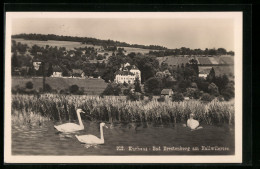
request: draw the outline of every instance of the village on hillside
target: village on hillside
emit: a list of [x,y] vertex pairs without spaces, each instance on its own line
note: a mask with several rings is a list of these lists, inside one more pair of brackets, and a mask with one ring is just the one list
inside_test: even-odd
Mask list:
[[[232,51],[228,52],[223,48],[216,49],[194,50],[188,48],[160,50],[146,50],[146,52],[140,53],[137,48],[135,52],[129,52],[123,47],[110,46],[106,45],[102,46],[90,46],[82,44],[78,47],[74,44],[74,49],[66,49],[66,47],[60,46],[61,47],[45,45],[40,46],[31,44],[27,45],[26,40],[14,39],[12,42],[12,71],[13,81],[20,77],[31,80],[24,80],[24,83],[31,81],[40,85],[34,87],[36,91],[43,91],[43,87],[39,81],[43,76],[47,77],[47,84],[50,89],[49,92],[53,91],[61,93],[69,93],[69,85],[74,78],[83,83],[73,84],[78,87],[76,94],[80,94],[129,95],[129,91],[135,90],[136,93],[142,93],[145,95],[155,95],[163,97],[172,98],[172,95],[177,94],[177,99],[201,98],[206,94],[206,99],[211,100],[217,97],[225,97],[227,101],[233,97],[234,69],[234,54]],[[90,79],[97,80],[96,85],[92,86],[91,93],[87,86]],[[13,82],[13,91],[19,91],[20,84]],[[93,92],[96,86],[98,92]],[[108,92],[108,90],[114,91],[116,92]],[[68,44],[71,42],[64,42]]]

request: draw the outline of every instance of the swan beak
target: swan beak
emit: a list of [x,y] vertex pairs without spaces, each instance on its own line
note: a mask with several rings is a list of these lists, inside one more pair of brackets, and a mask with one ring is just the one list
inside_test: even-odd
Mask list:
[[104,127],[108,128],[109,127],[105,125]]
[[84,113],[86,112],[82,111],[80,112]]

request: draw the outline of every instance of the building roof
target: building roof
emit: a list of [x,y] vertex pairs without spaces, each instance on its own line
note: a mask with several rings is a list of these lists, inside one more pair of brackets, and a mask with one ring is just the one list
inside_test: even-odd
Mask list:
[[139,70],[134,64],[131,68],[131,70]]
[[75,74],[79,74],[83,73],[83,70],[79,69],[72,69],[72,73]]
[[210,57],[197,57],[198,63],[198,64],[203,65],[211,65],[212,63],[210,59],[208,58]]
[[62,69],[58,66],[54,66],[53,68],[53,72],[62,72]]
[[234,76],[234,66],[232,65],[228,66],[213,66],[213,67],[215,71],[215,75],[217,76],[221,76],[225,74],[228,76]]
[[199,69],[199,74],[209,74],[211,69],[213,68],[211,67],[204,67],[200,66],[198,67]]
[[35,57],[32,59],[32,62],[41,62],[43,61],[39,58]]
[[220,60],[226,64],[231,65],[235,64],[234,63],[234,57],[230,56],[228,56],[222,55],[224,56],[220,56]]
[[170,91],[171,93],[172,89],[163,89],[161,92],[162,95],[168,95],[169,93]]
[[119,75],[128,76],[128,75],[132,76],[135,75],[131,72],[127,71],[118,71],[114,74]]
[[139,70],[135,65],[131,65],[128,63],[124,64],[121,64],[121,69],[124,70],[130,71],[131,70]]

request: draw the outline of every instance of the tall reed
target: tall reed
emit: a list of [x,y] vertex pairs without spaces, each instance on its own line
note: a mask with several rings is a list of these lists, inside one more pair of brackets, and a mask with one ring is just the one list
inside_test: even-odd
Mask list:
[[78,119],[75,112],[77,108],[81,108],[86,112],[86,116],[82,115],[82,119],[91,118],[91,120],[114,122],[151,122],[160,124],[185,122],[188,118],[190,113],[194,112],[196,119],[205,124],[216,124],[225,123],[234,124],[234,104],[230,102],[223,102],[213,101],[209,103],[204,103],[197,101],[171,102],[173,101],[158,102],[157,100],[147,101],[128,101],[121,97],[112,96],[103,98],[96,96],[58,95],[50,94],[46,94],[39,97],[31,95],[12,95],[12,112],[16,111],[20,112],[27,111],[37,114],[55,121],[70,121]]

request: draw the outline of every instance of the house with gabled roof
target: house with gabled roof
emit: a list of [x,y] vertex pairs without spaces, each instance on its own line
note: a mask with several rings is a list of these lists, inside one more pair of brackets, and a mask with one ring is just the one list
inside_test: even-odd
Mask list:
[[173,90],[171,89],[163,89],[161,92],[161,96],[164,96],[169,98],[172,97],[173,93]]
[[131,65],[129,63],[123,64],[122,64],[120,69],[115,73],[115,77],[114,81],[117,83],[126,83],[133,84],[136,78],[138,78],[140,82],[141,80],[141,72],[135,65]]
[[213,67],[205,67],[199,66],[198,69],[199,67],[199,72],[198,76],[202,78],[206,79],[210,72],[212,68]]
[[53,69],[53,75],[52,73],[51,77],[62,77],[62,69],[58,66],[54,66]]
[[33,66],[35,70],[39,70],[40,66],[42,62],[41,59],[35,57],[34,59],[33,57],[32,63],[33,61]]
[[85,77],[85,74],[83,70],[79,69],[72,69],[72,76],[75,77]]

